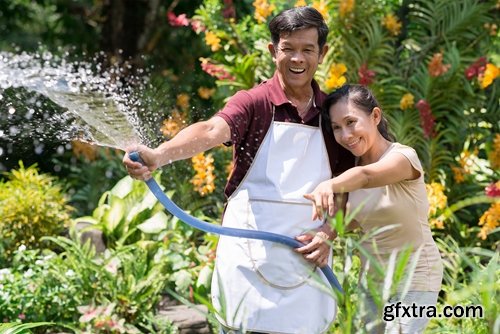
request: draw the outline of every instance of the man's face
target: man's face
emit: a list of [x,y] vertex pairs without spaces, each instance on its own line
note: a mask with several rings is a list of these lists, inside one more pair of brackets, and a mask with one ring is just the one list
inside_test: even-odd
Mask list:
[[310,85],[319,64],[321,64],[327,51],[326,45],[320,50],[318,43],[318,33],[315,27],[296,31],[289,34],[283,34],[280,38],[279,44],[276,46],[269,44],[269,48],[280,77],[284,90],[291,89],[291,90],[304,88]]

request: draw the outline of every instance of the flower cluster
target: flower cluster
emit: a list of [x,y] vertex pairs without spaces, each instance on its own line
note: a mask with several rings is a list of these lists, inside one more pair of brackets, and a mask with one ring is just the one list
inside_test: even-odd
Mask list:
[[328,9],[327,4],[325,0],[320,0],[318,1],[313,1],[311,7],[315,8],[318,12],[320,12],[324,19],[327,20],[329,15],[328,14]]
[[212,52],[214,52],[218,51],[221,47],[221,39],[214,33],[210,31],[206,31],[205,34],[205,42],[207,46],[210,46]]
[[327,80],[325,81],[325,85],[327,89],[332,90],[342,86],[342,85],[346,83],[347,79],[344,75],[347,71],[347,68],[345,64],[341,63],[334,63],[330,66]]
[[496,169],[500,169],[500,133],[497,133],[494,138],[493,141],[493,146],[491,151],[488,156],[490,163],[491,168]]
[[215,92],[216,90],[215,88],[200,87],[197,91],[198,95],[203,99],[207,100],[211,98]]
[[140,332],[137,328],[131,325],[125,324],[125,319],[119,319],[117,315],[113,313],[116,306],[115,302],[105,306],[81,306],[77,308],[82,315],[79,320],[79,322],[86,325],[86,331],[82,333],[94,333],[98,332],[115,333],[135,333],[139,334]]
[[305,0],[299,0],[295,2],[294,7],[302,7],[307,6],[307,4]]
[[255,7],[255,12],[254,16],[256,20],[260,23],[262,23],[266,22],[267,17],[269,17],[273,12],[276,8],[274,4],[269,4],[267,0],[255,0],[253,3],[254,9]]
[[480,231],[477,236],[484,240],[485,240],[490,232],[491,232],[500,225],[500,200],[491,205],[489,209],[480,217],[479,222],[479,226],[482,226]]
[[497,183],[492,183],[488,185],[485,189],[485,194],[490,197],[500,197],[500,181],[495,182]]
[[401,30],[402,24],[398,19],[399,18],[392,13],[388,13],[383,19],[382,23],[385,28],[392,34],[390,35],[396,36],[400,34]]
[[343,18],[353,11],[355,4],[355,0],[342,0],[340,1],[339,10],[339,14],[341,18]]
[[434,137],[435,133],[434,126],[435,122],[435,118],[430,107],[430,105],[425,99],[420,99],[415,106],[419,110],[422,128],[424,132],[424,137],[428,139]]
[[215,168],[213,163],[214,161],[213,157],[209,153],[206,157],[203,152],[194,156],[191,160],[192,160],[193,168],[196,173],[194,177],[190,181],[193,185],[195,190],[201,195],[204,196],[211,193],[215,190],[215,177],[214,170]]
[[359,83],[359,84],[364,85],[368,85],[372,83],[374,79],[376,74],[373,70],[369,70],[366,63],[365,63],[361,65],[362,66],[358,69]]
[[439,212],[445,209],[447,205],[447,197],[444,193],[444,187],[441,183],[433,182],[426,185],[427,195],[429,203],[429,211],[430,223],[431,227],[435,227],[441,229],[444,227],[442,218],[437,216]]
[[167,17],[168,21],[171,26],[176,27],[189,26],[189,20],[186,15],[187,14],[181,14],[178,16],[177,16],[172,12],[168,11],[170,12],[167,12]]
[[180,93],[182,94],[178,94],[176,100],[176,105],[182,109],[180,110],[186,110],[188,109],[190,104],[189,103],[190,99],[189,95],[185,93]]
[[216,78],[219,80],[235,80],[235,79],[230,73],[226,71],[222,65],[213,64],[210,60],[211,59],[201,57],[200,59],[201,65],[202,70],[211,76]]
[[492,84],[495,79],[499,76],[500,72],[499,68],[493,64],[489,63],[487,63],[485,71],[481,74],[479,74],[478,79],[480,83],[481,88],[485,89],[487,87]]
[[471,80],[475,77],[477,77],[482,74],[483,74],[486,68],[487,61],[485,56],[478,58],[473,64],[466,68],[465,72],[465,76],[467,80]]
[[174,110],[171,115],[166,119],[163,122],[161,129],[162,134],[168,139],[173,138],[184,126],[185,128],[186,122],[185,115],[177,110]]
[[450,69],[451,65],[449,64],[443,64],[443,54],[439,52],[440,53],[435,53],[432,58],[428,64],[428,70],[430,75],[434,77],[436,77],[440,76],[444,74]]
[[405,110],[409,109],[413,107],[415,103],[414,101],[414,97],[411,93],[408,93],[404,94],[400,101],[400,108],[401,110]]

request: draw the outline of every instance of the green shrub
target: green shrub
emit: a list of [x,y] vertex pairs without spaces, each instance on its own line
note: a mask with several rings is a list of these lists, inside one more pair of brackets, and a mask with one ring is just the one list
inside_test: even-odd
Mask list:
[[9,261],[13,251],[23,245],[29,248],[39,247],[41,243],[40,239],[42,236],[59,235],[69,223],[71,207],[67,204],[67,200],[55,178],[46,174],[39,174],[36,165],[25,168],[21,161],[19,169],[6,173],[6,181],[0,183],[0,233],[2,237],[0,241],[0,263]]

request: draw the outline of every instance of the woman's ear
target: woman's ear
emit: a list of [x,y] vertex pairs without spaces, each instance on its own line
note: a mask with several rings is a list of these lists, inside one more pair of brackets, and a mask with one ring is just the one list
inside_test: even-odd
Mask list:
[[378,125],[380,122],[382,118],[382,110],[378,107],[374,107],[372,111],[372,116],[375,123],[375,125],[379,126]]

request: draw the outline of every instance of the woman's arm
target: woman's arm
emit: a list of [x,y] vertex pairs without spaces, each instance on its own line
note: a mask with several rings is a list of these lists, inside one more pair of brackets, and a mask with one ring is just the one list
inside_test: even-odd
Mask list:
[[335,206],[334,203],[334,194],[349,192],[360,189],[379,187],[400,182],[404,180],[411,180],[420,177],[420,172],[413,168],[409,160],[402,154],[395,152],[388,155],[382,159],[372,164],[354,167],[334,178],[320,183],[312,193],[303,196],[312,201],[314,206],[313,219],[323,219],[323,210],[328,210],[328,215],[333,215]]

